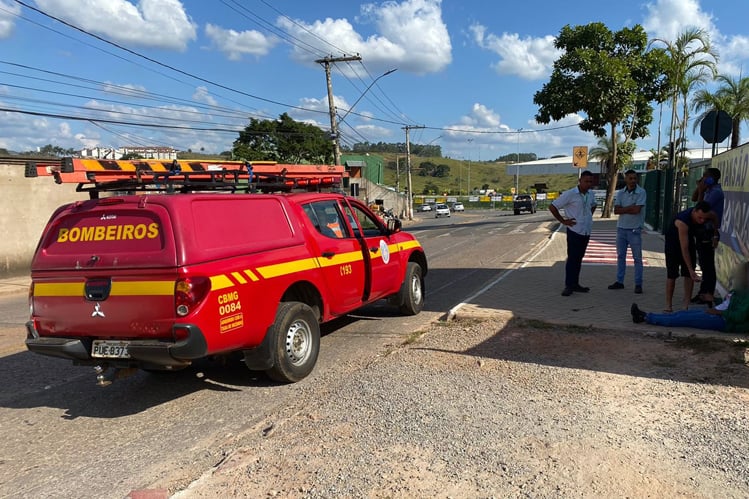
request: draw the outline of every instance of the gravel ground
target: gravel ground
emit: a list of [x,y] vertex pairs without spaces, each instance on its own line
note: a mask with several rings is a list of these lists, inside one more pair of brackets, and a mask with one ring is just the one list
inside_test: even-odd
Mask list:
[[749,498],[749,376],[745,347],[726,341],[690,338],[672,340],[633,329],[632,333],[564,328],[500,317],[480,322],[469,320],[432,324],[428,329],[363,364],[341,365],[299,383],[297,401],[241,435],[229,436],[220,451],[223,460],[190,485],[162,482],[177,498],[240,497],[398,497],[698,497]]

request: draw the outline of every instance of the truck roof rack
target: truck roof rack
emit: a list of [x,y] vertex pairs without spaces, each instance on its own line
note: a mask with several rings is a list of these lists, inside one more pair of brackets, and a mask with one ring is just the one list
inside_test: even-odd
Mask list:
[[56,183],[78,183],[76,190],[80,192],[88,192],[91,199],[98,198],[100,192],[149,192],[181,193],[201,191],[253,192],[277,192],[341,190],[342,180],[347,174],[341,165],[289,165],[266,161],[246,162],[231,161],[149,160],[102,160],[75,158],[64,158],[59,164],[31,162],[26,164],[25,177],[52,176]]

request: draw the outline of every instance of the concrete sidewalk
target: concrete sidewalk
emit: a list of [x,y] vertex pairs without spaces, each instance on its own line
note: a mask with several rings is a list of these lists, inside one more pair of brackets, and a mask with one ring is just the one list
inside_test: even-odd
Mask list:
[[[663,252],[664,242],[663,235],[653,231],[643,231],[643,257],[646,263],[644,270],[643,294],[634,294],[634,269],[630,262],[626,270],[624,290],[609,290],[608,286],[616,281],[616,263],[600,264],[583,264],[580,279],[581,284],[590,288],[589,293],[574,293],[568,297],[561,296],[564,284],[566,253],[566,233],[564,229],[553,233],[550,239],[531,252],[529,259],[522,267],[504,274],[497,283],[456,310],[455,317],[478,317],[490,315],[498,310],[511,312],[514,317],[540,321],[567,326],[614,329],[645,334],[672,336],[685,336],[694,335],[749,339],[749,335],[734,335],[691,328],[669,328],[644,324],[634,324],[631,319],[630,308],[634,301],[643,311],[661,312],[665,305],[665,290],[666,272]],[[616,230],[616,217],[608,219],[594,218],[592,241],[596,238],[596,234]],[[683,296],[683,279],[678,279],[673,301],[674,310],[680,310]],[[615,255],[615,243],[611,242],[612,250]],[[692,305],[692,307],[706,307],[703,305]]]

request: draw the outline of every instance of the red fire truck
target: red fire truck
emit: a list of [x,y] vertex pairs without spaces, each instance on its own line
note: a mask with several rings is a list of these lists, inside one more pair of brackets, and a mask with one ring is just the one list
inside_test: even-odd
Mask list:
[[248,369],[265,371],[274,381],[291,382],[301,380],[314,369],[320,346],[320,324],[384,298],[405,314],[418,314],[423,306],[427,258],[416,238],[401,230],[400,220],[390,219],[386,224],[362,202],[339,192],[345,174],[341,166],[211,162],[108,161],[68,159],[58,166],[28,164],[26,176],[50,175],[58,182],[78,182],[77,190],[89,197],[57,208],[43,232],[31,265],[30,311],[26,343],[29,351],[73,360],[74,364],[94,366],[100,384],[107,384],[125,369],[174,370],[186,367],[197,359],[241,352]]

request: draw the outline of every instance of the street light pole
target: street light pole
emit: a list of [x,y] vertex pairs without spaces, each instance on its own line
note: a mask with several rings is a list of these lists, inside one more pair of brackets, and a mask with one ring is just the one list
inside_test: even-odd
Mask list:
[[469,144],[468,163],[467,190],[467,192],[469,196],[471,195],[470,174],[471,168],[471,164],[470,147],[474,139],[472,138],[467,139],[467,140]]
[[338,122],[338,125],[342,124],[348,115],[378,80],[396,71],[398,69],[396,68],[389,70],[379,76],[372,81],[369,85],[362,93],[341,118]]
[[331,126],[330,137],[333,143],[334,153],[334,165],[340,164],[340,149],[339,134],[335,117],[335,107],[333,93],[330,65],[336,62],[342,62],[361,61],[361,57],[357,55],[355,56],[344,56],[342,57],[327,57],[314,61],[324,65],[326,77],[328,98],[329,112]]
[[516,133],[517,133],[517,139],[516,160],[516,164],[515,187],[515,195],[517,196],[519,193],[519,144],[520,134],[524,128],[519,128]]

